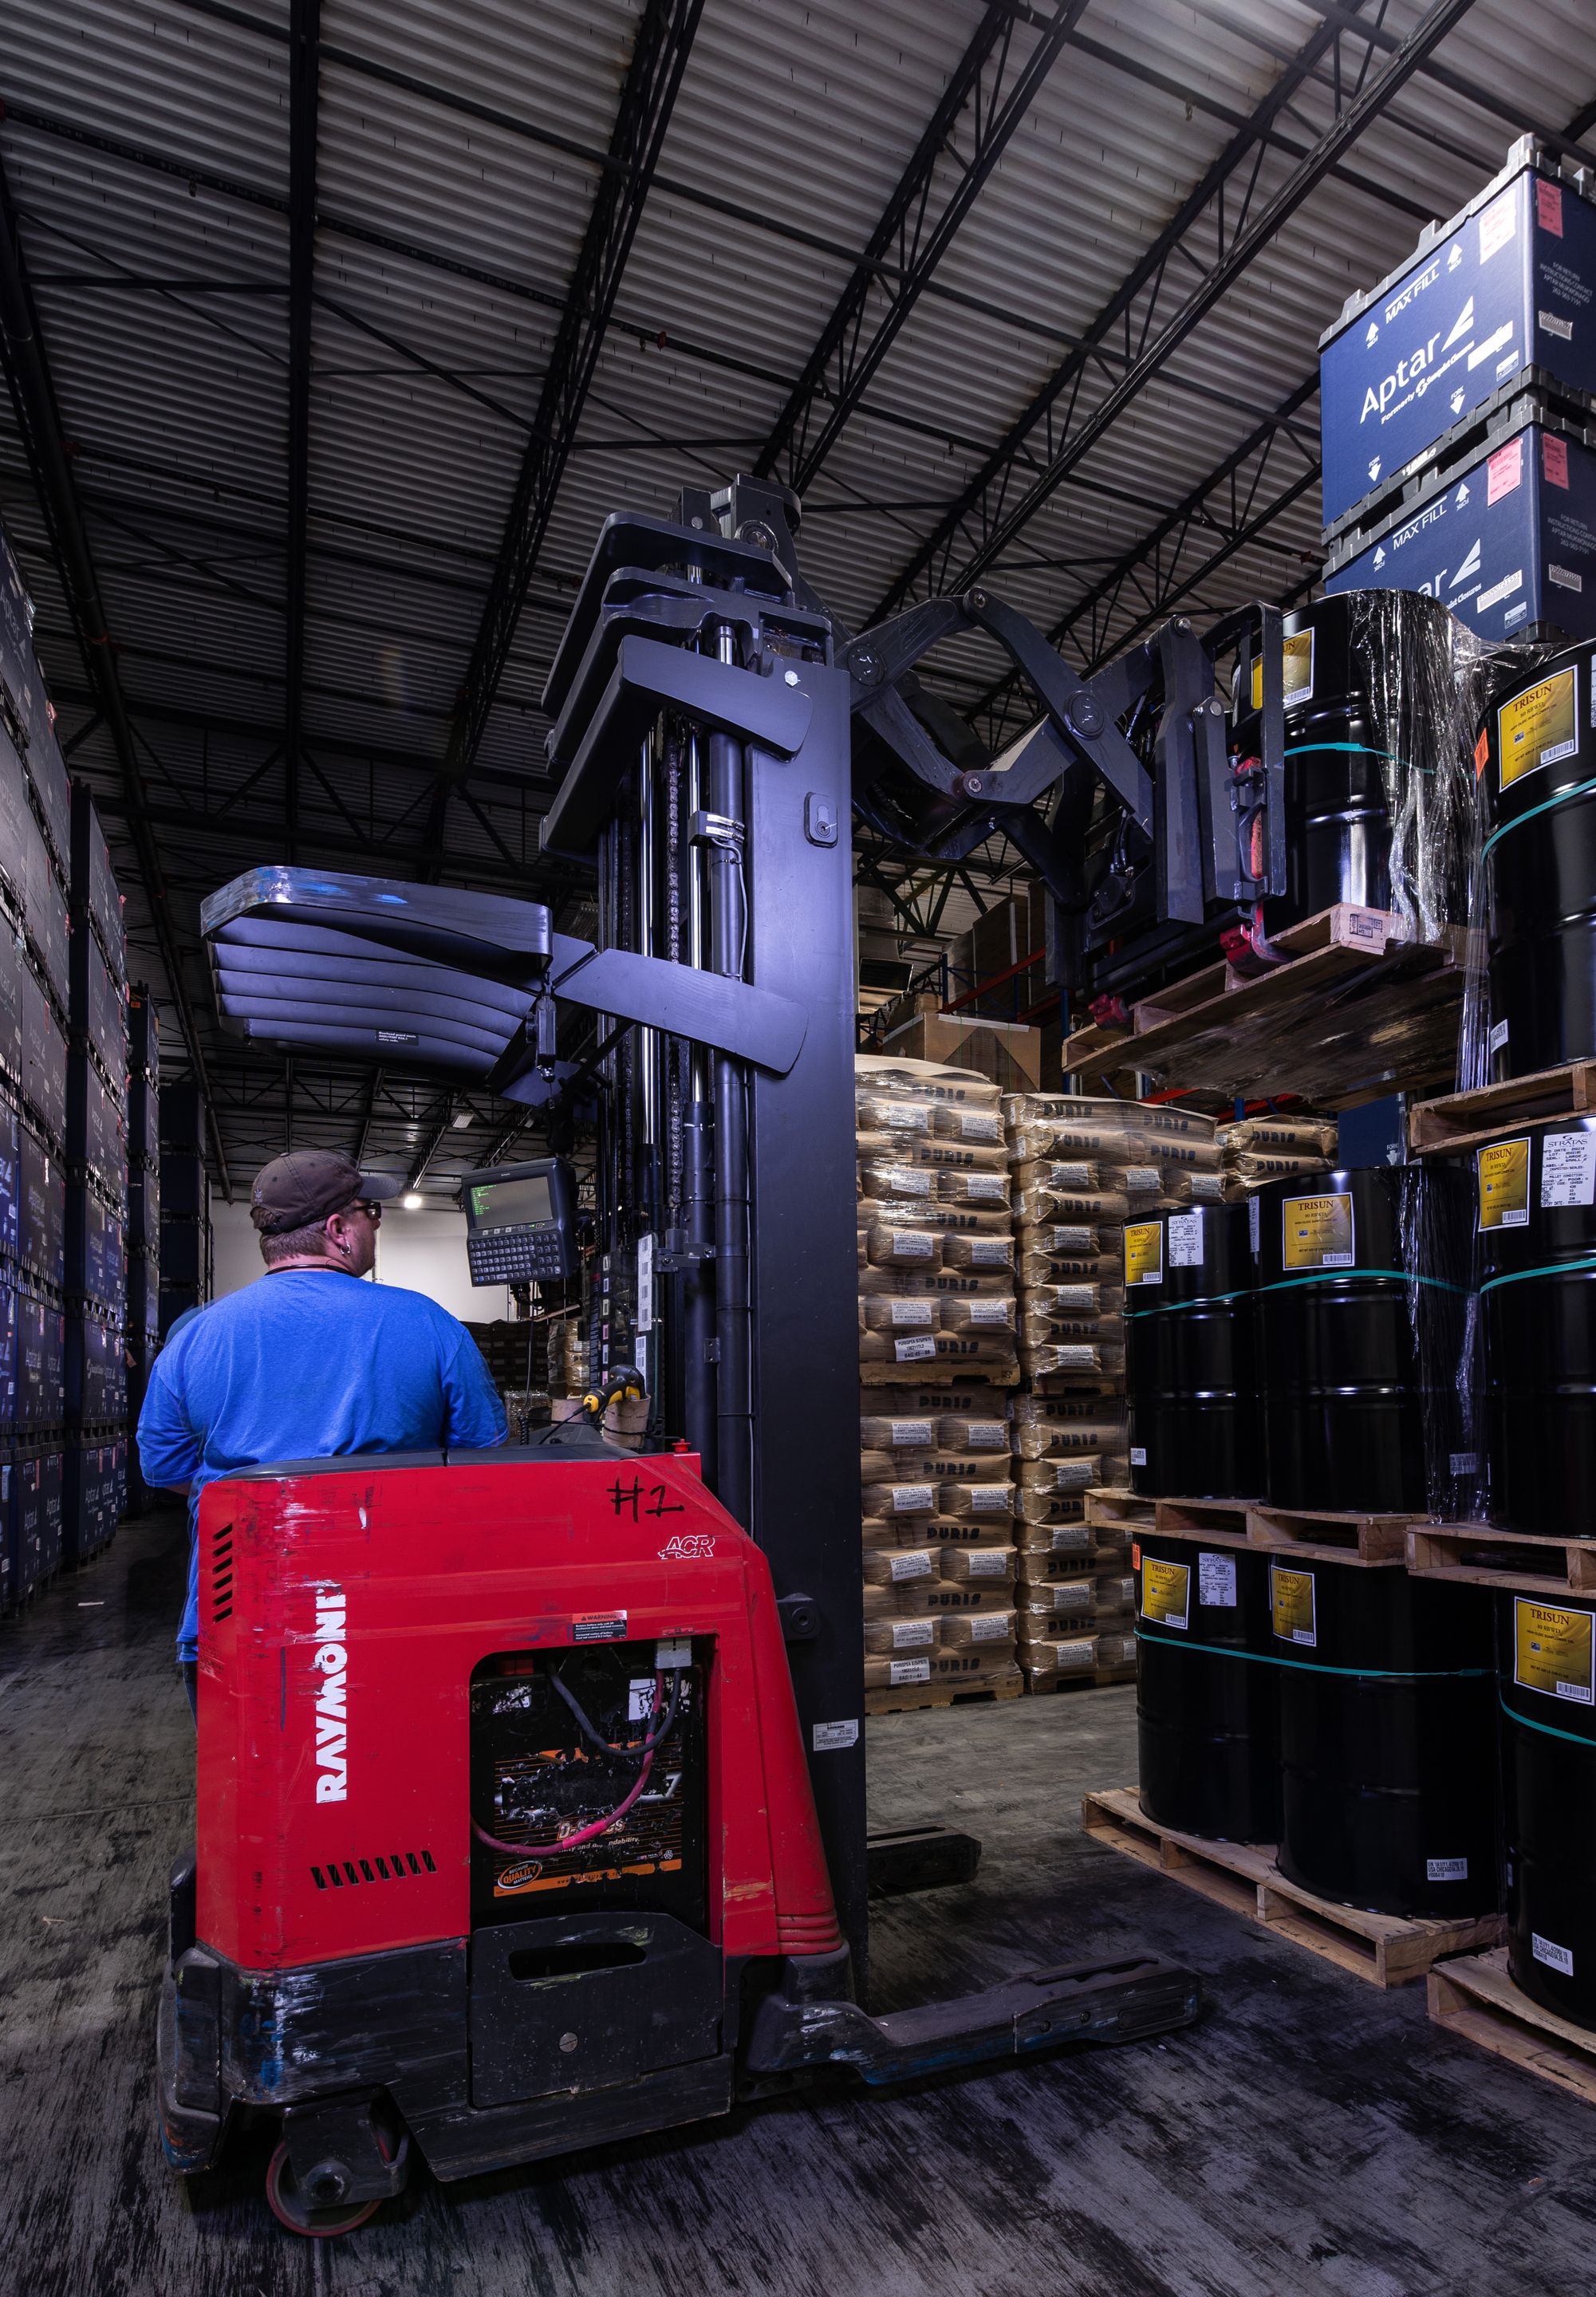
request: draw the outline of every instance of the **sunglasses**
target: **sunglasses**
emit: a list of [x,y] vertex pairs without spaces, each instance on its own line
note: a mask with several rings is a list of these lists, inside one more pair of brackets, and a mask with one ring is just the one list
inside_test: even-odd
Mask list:
[[366,1199],[354,1199],[349,1209],[364,1212],[374,1225],[380,1223],[383,1214],[383,1206],[379,1201]]

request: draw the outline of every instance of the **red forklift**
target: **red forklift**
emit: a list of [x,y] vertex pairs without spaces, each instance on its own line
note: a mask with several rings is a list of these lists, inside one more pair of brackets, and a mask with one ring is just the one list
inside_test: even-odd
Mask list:
[[[1032,1972],[983,1993],[878,2017],[868,2013],[855,1284],[851,718],[868,686],[796,570],[793,498],[742,480],[683,498],[677,519],[607,522],[547,682],[551,761],[564,775],[544,832],[550,865],[592,870],[598,922],[592,943],[559,933],[546,904],[282,868],[249,872],[204,905],[218,1011],[246,1036],[458,1078],[546,1114],[552,1155],[466,1177],[467,1249],[479,1282],[584,1279],[591,1387],[582,1415],[514,1450],[263,1464],[210,1485],[201,1505],[197,1850],[174,1875],[159,2046],[161,2135],[179,2172],[212,2168],[246,2112],[281,2117],[267,2197],[285,2226],[317,2237],[349,2232],[402,2190],[416,2161],[453,2179],[707,2118],[825,2075],[878,2084],[1188,2025],[1202,2002],[1191,1973],[1143,1953]],[[638,1452],[602,1432],[606,1404],[646,1393],[650,1427]],[[568,1157],[578,1127],[594,1143],[593,1203],[578,1213]],[[953,1872],[969,1872],[967,1838],[948,1838]]]

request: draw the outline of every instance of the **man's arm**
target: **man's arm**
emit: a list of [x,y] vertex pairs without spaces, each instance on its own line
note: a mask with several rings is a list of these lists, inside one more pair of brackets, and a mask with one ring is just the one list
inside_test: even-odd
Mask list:
[[199,1440],[190,1423],[182,1395],[171,1375],[169,1350],[155,1359],[136,1434],[140,1466],[144,1480],[152,1486],[186,1492],[202,1461]]
[[471,1335],[461,1327],[459,1341],[442,1368],[447,1421],[443,1440],[446,1446],[457,1448],[487,1448],[504,1444],[508,1431],[506,1411],[480,1351]]

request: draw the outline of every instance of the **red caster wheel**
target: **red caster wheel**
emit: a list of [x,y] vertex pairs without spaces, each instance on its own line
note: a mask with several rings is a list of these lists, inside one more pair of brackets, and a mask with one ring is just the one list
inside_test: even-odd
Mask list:
[[276,2218],[290,2231],[310,2237],[329,2238],[347,2234],[366,2224],[382,2205],[380,2201],[344,2204],[331,2201],[318,2202],[313,2194],[303,2194],[296,2185],[285,2142],[279,2145],[272,2157],[266,2174],[266,2197]]

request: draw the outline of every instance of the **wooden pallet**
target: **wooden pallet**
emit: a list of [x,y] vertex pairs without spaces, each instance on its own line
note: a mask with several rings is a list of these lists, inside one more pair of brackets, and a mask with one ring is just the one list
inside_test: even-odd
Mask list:
[[1535,2004],[1515,1985],[1508,1972],[1506,1947],[1447,1964],[1427,1973],[1428,2017],[1443,2029],[1572,2092],[1588,2103],[1596,2104],[1596,2034]]
[[868,1717],[942,1708],[957,1704],[991,1703],[1019,1698],[1024,1694],[1024,1684],[1016,1667],[1013,1680],[1006,1675],[996,1682],[963,1687],[934,1684],[865,1690],[865,1712]]
[[1444,1525],[1418,1524],[1409,1526],[1406,1541],[1407,1568],[1412,1576],[1478,1585],[1549,1597],[1596,1594],[1596,1541],[1536,1536],[1500,1530],[1484,1524],[1455,1523]]
[[1255,1502],[1192,1499],[1153,1499],[1115,1488],[1094,1486],[1085,1494],[1085,1519],[1090,1527],[1137,1534],[1146,1532],[1209,1540],[1219,1544],[1293,1551],[1305,1559],[1365,1565],[1394,1565],[1406,1560],[1406,1535],[1413,1525],[1411,1516],[1279,1509]]
[[1138,1672],[1134,1660],[1112,1666],[1100,1667],[1074,1674],[1053,1677],[1027,1675],[1025,1680],[1026,1695],[1034,1696],[1090,1688],[1099,1688],[1134,1683]]
[[1435,944],[1408,942],[1402,919],[1391,913],[1339,903],[1274,937],[1289,961],[1247,977],[1228,964],[1213,965],[1135,1005],[1130,1031],[1092,1027],[1074,1033],[1062,1045],[1062,1066],[1089,1090],[1120,1089],[1138,1073],[1152,1076],[1160,1086],[1249,1097],[1290,1092],[1318,1105],[1342,1107],[1398,1091],[1431,1090],[1454,1076],[1467,936],[1452,927]]
[[1521,1127],[1543,1125],[1596,1112],[1596,1061],[1581,1060],[1502,1083],[1419,1102],[1409,1112],[1409,1145],[1415,1155],[1457,1153]]
[[1082,1815],[1087,1835],[1177,1880],[1205,1897],[1245,1915],[1272,1933],[1291,1939],[1371,1984],[1388,1988],[1418,1979],[1443,1956],[1468,1954],[1500,1939],[1502,1919],[1496,1914],[1465,1922],[1399,1918],[1341,1906],[1290,1883],[1277,1869],[1272,1847],[1206,1840],[1161,1826],[1143,1815],[1134,1789],[1091,1792],[1083,1797]]

